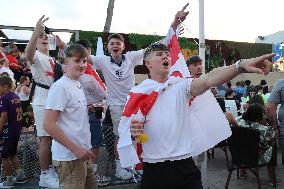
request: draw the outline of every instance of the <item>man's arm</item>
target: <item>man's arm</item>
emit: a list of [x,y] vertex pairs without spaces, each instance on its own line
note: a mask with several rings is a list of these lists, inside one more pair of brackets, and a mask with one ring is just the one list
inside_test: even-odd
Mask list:
[[44,31],[45,26],[43,24],[50,18],[44,18],[45,16],[43,15],[38,21],[30,39],[26,47],[25,52],[25,56],[30,63],[33,64],[35,61],[34,57],[36,49],[36,45],[37,45],[38,38]]
[[[216,85],[224,83],[232,79],[238,75],[240,74],[235,65],[234,63],[233,65],[224,67],[220,67],[213,70],[207,74],[202,75],[198,78],[194,79],[191,84],[190,91],[192,96],[197,96],[203,93],[208,90],[211,86],[216,86]],[[261,74],[268,74],[272,67],[272,65],[268,60],[272,58],[276,54],[267,54],[262,56],[254,58],[242,60],[239,65],[241,69],[245,70],[248,72],[256,73]]]
[[0,134],[2,132],[6,121],[7,121],[7,112],[1,112],[0,123]]
[[67,148],[79,159],[85,160],[92,159],[92,161],[95,157],[93,153],[76,144],[65,135],[62,131],[57,125],[57,121],[59,117],[60,111],[56,110],[47,110],[45,111],[44,120],[44,129],[49,133],[51,137]]

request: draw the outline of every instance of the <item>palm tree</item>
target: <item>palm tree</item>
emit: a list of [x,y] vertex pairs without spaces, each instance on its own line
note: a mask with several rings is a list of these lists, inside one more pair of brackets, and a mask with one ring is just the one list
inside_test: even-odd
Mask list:
[[107,15],[104,28],[103,32],[108,33],[109,33],[111,25],[113,13],[114,4],[115,0],[109,0],[107,11]]

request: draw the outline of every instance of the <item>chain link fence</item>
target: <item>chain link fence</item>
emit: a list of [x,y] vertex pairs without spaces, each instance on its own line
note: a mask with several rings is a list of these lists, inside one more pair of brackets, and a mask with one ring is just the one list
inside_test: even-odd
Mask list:
[[[39,144],[39,140],[37,136],[35,131],[31,132],[26,132],[21,134],[18,146],[18,150],[17,155],[21,163],[22,168],[29,179],[29,183],[33,183],[37,184],[39,180],[40,172],[38,152]],[[102,176],[109,176],[114,178],[115,170],[114,146],[114,141],[115,135],[114,137],[113,131],[112,124],[102,124],[103,143],[100,149],[100,154],[98,158],[98,174]],[[3,166],[1,166],[1,182],[4,181],[4,177]]]
[[[21,163],[22,168],[28,178],[30,183],[34,183],[38,181],[40,172],[40,170],[38,158],[38,146],[39,148],[38,137],[37,139],[36,134],[33,130],[32,132],[26,132],[21,134],[20,139],[18,145],[17,156],[19,159]],[[1,164],[1,182],[5,180],[3,168],[2,162]]]

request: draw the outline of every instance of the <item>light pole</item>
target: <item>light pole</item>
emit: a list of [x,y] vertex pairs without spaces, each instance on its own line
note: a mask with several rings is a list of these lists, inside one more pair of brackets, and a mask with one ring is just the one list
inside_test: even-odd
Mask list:
[[[205,74],[205,51],[206,47],[205,44],[204,25],[204,0],[199,0],[199,55],[203,61],[202,62],[202,73]],[[198,156],[197,164],[200,168],[201,172],[201,176],[202,180],[203,188],[207,188],[207,153],[206,151],[204,152]]]

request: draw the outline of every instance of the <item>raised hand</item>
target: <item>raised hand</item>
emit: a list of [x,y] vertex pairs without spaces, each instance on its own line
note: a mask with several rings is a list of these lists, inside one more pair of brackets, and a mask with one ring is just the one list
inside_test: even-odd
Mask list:
[[61,47],[59,48],[63,48],[64,47],[64,43],[58,35],[56,35],[56,46]]
[[172,24],[173,29],[176,30],[177,26],[186,19],[186,17],[189,13],[189,11],[185,11],[185,10],[189,4],[188,2],[182,9],[183,10],[178,11],[175,16],[174,20]]
[[254,58],[249,59],[245,59],[240,63],[240,67],[245,69],[246,71],[254,73],[265,74],[265,75],[269,73],[270,72],[272,67],[272,63],[269,60],[276,55],[273,53],[269,54],[263,55],[262,56]]
[[42,35],[40,34],[44,33],[44,29],[45,29],[44,23],[50,18],[46,17],[46,19],[44,14],[37,22],[35,27],[34,32],[36,32],[37,35]]
[[183,22],[186,18],[186,17],[189,13],[189,11],[185,11],[185,10],[189,4],[188,2],[182,9],[183,10],[178,11],[176,15],[175,14],[175,19],[180,20],[178,21]]

